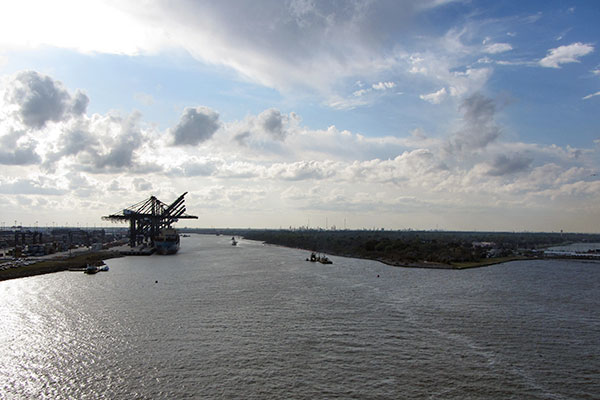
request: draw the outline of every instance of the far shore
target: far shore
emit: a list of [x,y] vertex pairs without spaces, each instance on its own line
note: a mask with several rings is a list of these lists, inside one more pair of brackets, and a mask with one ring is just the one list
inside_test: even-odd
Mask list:
[[[460,270],[485,267],[514,261],[534,259],[536,258],[522,256],[518,255],[505,257],[488,258],[472,262],[454,262],[450,264],[424,261],[418,261],[414,262],[408,261],[404,262],[400,262],[379,257],[370,258],[362,256],[347,254],[337,254],[333,252],[326,253],[333,256],[360,259],[380,262],[386,265],[394,267],[403,268],[432,269]],[[286,246],[265,242],[266,244],[283,247],[288,247]],[[310,252],[310,250],[300,248],[296,249]]]
[[413,268],[436,269],[462,270],[466,269],[479,268],[515,261],[531,259],[533,258],[521,256],[510,256],[506,257],[487,258],[479,261],[469,262],[455,262],[448,264],[429,262],[410,262],[406,263],[388,262],[385,260],[376,260],[388,265],[396,267]]

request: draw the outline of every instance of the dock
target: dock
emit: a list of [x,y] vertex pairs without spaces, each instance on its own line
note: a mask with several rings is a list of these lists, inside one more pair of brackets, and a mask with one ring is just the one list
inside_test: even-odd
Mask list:
[[146,256],[151,255],[157,250],[153,247],[143,245],[131,247],[127,245],[121,247],[115,248],[121,255],[132,256]]

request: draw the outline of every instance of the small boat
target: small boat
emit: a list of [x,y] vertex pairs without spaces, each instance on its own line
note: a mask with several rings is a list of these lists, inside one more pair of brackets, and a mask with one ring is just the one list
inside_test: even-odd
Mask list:
[[328,259],[329,258],[325,256],[321,256],[318,261],[323,264],[332,264],[332,261]]
[[324,255],[322,257],[320,254],[318,255],[313,252],[312,252],[309,258],[306,259],[306,261],[315,262],[319,262],[323,264],[332,264],[332,261],[328,259],[329,258]]
[[96,274],[99,270],[99,268],[95,265],[88,264],[84,271],[84,273],[89,274]]
[[238,242],[236,241],[235,237],[232,237],[231,242],[232,240],[232,245],[235,246],[236,246]]

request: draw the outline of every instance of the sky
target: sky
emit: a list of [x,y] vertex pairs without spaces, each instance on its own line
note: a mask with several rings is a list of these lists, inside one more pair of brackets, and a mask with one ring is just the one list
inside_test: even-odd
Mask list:
[[600,3],[593,1],[363,0],[242,0],[204,1],[62,0],[46,1],[22,0],[2,4],[0,29],[0,226],[111,226],[100,217],[120,211],[153,195],[168,204],[186,191],[187,212],[199,219],[178,221],[179,227],[388,229],[577,232],[600,232]]

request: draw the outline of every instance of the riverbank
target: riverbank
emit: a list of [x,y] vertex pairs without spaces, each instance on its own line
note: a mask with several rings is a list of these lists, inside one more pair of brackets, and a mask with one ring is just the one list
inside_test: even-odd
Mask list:
[[[249,239],[262,241],[266,243],[331,255],[377,261],[394,267],[432,269],[447,269],[458,270],[484,267],[511,261],[538,257],[533,251],[519,249],[525,243],[522,237],[508,234],[501,234],[492,237],[488,234],[473,233],[427,232],[384,232],[362,231],[291,231],[258,230],[245,232],[243,236]],[[528,239],[528,247],[534,247],[534,240],[542,242],[549,240],[546,234]]]
[[118,251],[110,250],[101,250],[101,251],[78,254],[70,257],[60,257],[44,260],[40,260],[31,264],[20,266],[16,268],[10,268],[0,271],[0,281],[26,277],[56,272],[65,271],[71,268],[84,268],[88,264],[94,264],[105,260],[122,256]]
[[361,259],[380,262],[393,267],[404,268],[437,269],[460,270],[486,267],[513,261],[532,259],[533,258],[522,256],[513,256],[505,257],[487,258],[479,261],[467,262],[454,262],[450,264],[424,261],[418,262],[399,262],[394,260],[390,260],[380,257],[375,257],[371,258],[367,257],[344,254],[327,253],[334,256],[337,256]]

